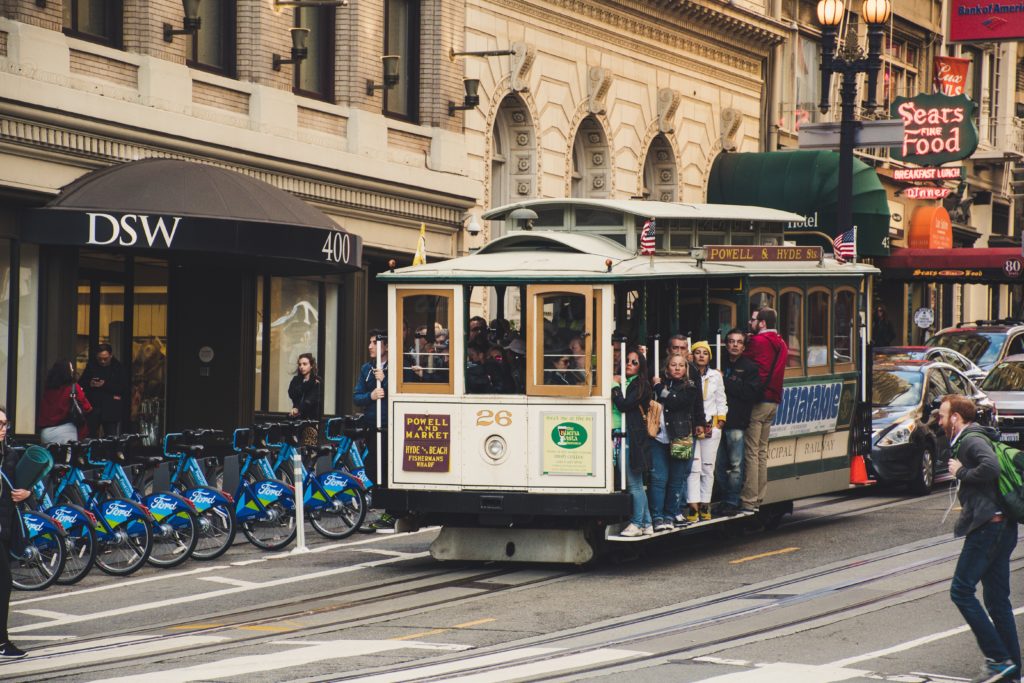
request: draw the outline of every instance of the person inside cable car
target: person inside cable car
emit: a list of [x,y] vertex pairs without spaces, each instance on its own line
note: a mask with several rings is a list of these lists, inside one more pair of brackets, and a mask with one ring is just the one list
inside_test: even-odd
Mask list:
[[517,394],[525,394],[526,384],[526,348],[525,343],[520,336],[513,336],[503,348],[503,378],[506,393]]
[[[633,348],[626,355],[626,378],[618,374],[613,375],[612,401],[615,407],[625,416],[626,466],[626,484],[632,500],[632,513],[629,524],[619,533],[623,536],[630,537],[645,535],[653,535],[654,531],[651,513],[643,482],[644,474],[651,470],[650,438],[646,426],[645,408],[651,401],[653,393],[648,377],[646,359],[637,349]],[[624,381],[626,389],[624,394],[622,389]]]
[[574,368],[574,361],[570,350],[566,348],[558,351],[551,356],[550,367],[545,374],[545,384],[568,386],[579,384],[581,379]]
[[500,367],[488,358],[489,345],[484,337],[476,337],[467,348],[466,393],[495,393],[500,390],[500,378],[499,387],[495,387],[494,376],[496,370],[500,374]]

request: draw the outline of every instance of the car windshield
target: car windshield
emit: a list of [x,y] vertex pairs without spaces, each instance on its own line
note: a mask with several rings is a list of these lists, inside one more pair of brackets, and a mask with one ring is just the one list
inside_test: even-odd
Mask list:
[[988,391],[1024,391],[1024,361],[1002,362],[992,370],[981,385],[983,390]]
[[912,406],[918,404],[921,399],[924,375],[920,372],[914,371],[892,370],[875,370],[873,374],[872,387],[872,405],[881,407],[886,406]]
[[925,359],[925,350],[898,350],[888,351],[883,348],[876,351],[874,357],[876,361],[885,362],[883,361],[896,362],[910,360],[921,360]]
[[1007,338],[1007,334],[1003,332],[982,332],[966,330],[941,333],[932,338],[927,342],[929,346],[938,346],[952,349],[967,357],[977,365],[984,366],[995,363]]

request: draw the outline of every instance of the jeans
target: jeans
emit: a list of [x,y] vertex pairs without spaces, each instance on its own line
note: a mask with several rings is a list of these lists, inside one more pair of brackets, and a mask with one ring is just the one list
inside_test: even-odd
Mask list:
[[681,512],[681,501],[683,488],[690,474],[693,460],[683,460],[672,458],[669,453],[670,446],[653,439],[650,443],[650,450],[652,458],[652,469],[649,490],[649,500],[650,514],[655,522],[664,519],[671,519]]
[[745,474],[741,495],[742,507],[756,509],[763,503],[767,490],[767,466],[770,429],[779,405],[771,402],[762,402],[755,405],[752,411],[750,424],[745,431]]
[[740,493],[743,483],[745,467],[744,448],[744,429],[725,429],[720,443],[716,466],[716,477],[720,484],[723,503],[736,507],[740,507]]
[[[1017,524],[1011,521],[988,522],[967,535],[952,578],[950,596],[971,629],[984,656],[995,661],[1013,660],[1020,672],[1021,660],[1020,647],[1010,597],[1010,580],[1009,559],[1017,543]],[[976,597],[976,584],[981,581],[983,589],[984,610]]]
[[644,488],[642,472],[633,472],[629,465],[629,459],[632,455],[632,448],[627,453],[626,471],[627,489],[632,499],[632,514],[630,522],[640,528],[649,526],[653,524],[647,496]]

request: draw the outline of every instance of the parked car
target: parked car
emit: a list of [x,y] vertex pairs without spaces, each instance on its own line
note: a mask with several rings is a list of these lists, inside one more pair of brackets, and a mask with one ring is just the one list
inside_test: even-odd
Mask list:
[[965,356],[980,368],[987,372],[1004,358],[1012,355],[1024,353],[1024,321],[1002,320],[979,320],[972,324],[961,324],[956,327],[944,329],[926,341],[926,346],[950,348]]
[[900,362],[906,360],[932,360],[946,363],[956,368],[977,384],[988,374],[968,358],[957,351],[943,346],[887,346],[874,348],[874,362]]
[[906,482],[914,493],[922,495],[930,492],[935,482],[951,478],[948,469],[950,447],[948,439],[938,426],[937,411],[943,396],[953,393],[965,395],[975,400],[978,407],[978,423],[992,425],[994,417],[993,403],[971,380],[951,365],[929,360],[907,360],[899,362],[874,364],[872,381],[872,450],[868,466],[878,480],[886,482]]
[[993,368],[984,381],[981,386],[997,408],[996,426],[1000,433],[1001,440],[1008,443],[1019,444],[1024,438],[1024,376],[1024,353],[1007,357]]

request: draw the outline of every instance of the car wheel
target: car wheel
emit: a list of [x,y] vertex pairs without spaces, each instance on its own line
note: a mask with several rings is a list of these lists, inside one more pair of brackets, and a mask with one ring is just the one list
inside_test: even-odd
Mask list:
[[916,495],[926,495],[931,492],[934,482],[934,469],[935,465],[934,456],[934,446],[930,441],[926,441],[921,448],[918,460],[918,465],[910,482],[910,491]]

